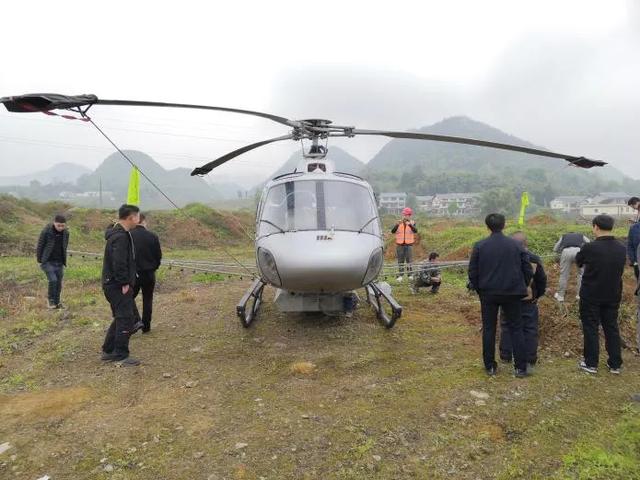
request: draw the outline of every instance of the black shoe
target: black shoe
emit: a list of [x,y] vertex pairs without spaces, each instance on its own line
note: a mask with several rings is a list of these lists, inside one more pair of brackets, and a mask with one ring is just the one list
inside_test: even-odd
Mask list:
[[141,331],[143,334],[151,332],[150,331],[150,327],[143,327],[141,330]]
[[122,355],[111,352],[112,353],[103,352],[101,358],[101,360],[106,362],[113,361],[120,361],[125,359],[126,357],[122,356]]
[[130,356],[129,356],[118,362],[118,363],[123,366],[137,366],[141,364],[140,360]]
[[485,369],[488,376],[492,377],[496,375],[497,373],[497,368],[494,366]]
[[619,375],[621,372],[621,367],[614,368],[610,366],[608,360],[607,362],[607,366],[610,373],[615,375]]
[[517,367],[514,371],[514,376],[517,378],[524,378],[530,375],[526,369],[517,369]]
[[579,364],[579,368],[584,371],[588,373],[593,375],[597,374],[597,367],[594,367],[588,366],[584,360],[582,360]]
[[137,331],[142,330],[144,329],[144,325],[142,321],[139,321],[134,324],[134,325],[131,332],[131,335],[135,334]]

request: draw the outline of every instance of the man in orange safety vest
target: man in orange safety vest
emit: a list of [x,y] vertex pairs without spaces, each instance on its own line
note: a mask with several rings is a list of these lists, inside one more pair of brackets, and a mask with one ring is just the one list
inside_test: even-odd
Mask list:
[[411,208],[407,207],[402,210],[402,219],[392,228],[391,233],[395,234],[395,239],[397,258],[399,266],[399,275],[396,281],[402,282],[404,277],[405,267],[410,279],[412,279],[412,271],[411,266],[413,258],[412,248],[415,241],[415,235],[417,231],[416,223],[411,218],[413,212]]

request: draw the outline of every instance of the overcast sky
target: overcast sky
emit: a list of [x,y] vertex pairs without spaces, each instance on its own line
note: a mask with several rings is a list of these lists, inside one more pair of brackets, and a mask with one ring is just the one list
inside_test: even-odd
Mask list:
[[[553,150],[606,160],[635,178],[640,178],[638,134],[640,103],[640,4],[639,0],[429,1],[328,1],[312,4],[297,1],[171,2],[116,1],[104,2],[35,2],[25,0],[2,4],[0,96],[37,92],[94,93],[103,98],[152,100],[216,105],[267,111],[292,118],[324,117],[363,128],[411,129],[427,125],[452,115],[466,115]],[[252,141],[286,133],[286,128],[265,121],[231,114],[96,106],[90,114],[123,147],[145,150],[165,167],[192,167]],[[0,111],[0,176],[22,174],[68,160],[94,167],[111,152],[109,145],[89,125],[37,114],[11,114]],[[293,142],[273,145],[252,153],[211,174],[215,177],[268,175],[298,147]],[[366,162],[383,146],[385,139],[338,139],[334,142]]]

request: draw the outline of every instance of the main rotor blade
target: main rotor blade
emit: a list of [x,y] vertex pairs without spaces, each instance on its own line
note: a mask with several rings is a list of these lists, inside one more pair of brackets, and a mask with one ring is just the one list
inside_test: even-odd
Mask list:
[[4,104],[8,111],[20,113],[29,112],[44,112],[56,109],[66,109],[90,106],[96,103],[99,99],[94,95],[89,94],[73,96],[51,93],[36,93],[16,96],[0,97],[0,103]]
[[82,95],[72,96],[50,93],[30,94],[0,98],[0,103],[4,104],[9,112],[43,112],[58,109],[65,109],[87,107],[93,105],[132,106],[197,109],[235,113],[255,116],[267,119],[291,127],[300,127],[303,123],[278,116],[266,113],[240,109],[202,105],[187,104],[160,102],[98,99],[97,95]]
[[191,173],[191,176],[199,175],[203,175],[208,173],[215,168],[240,155],[257,148],[268,144],[284,140],[294,139],[294,135],[288,133],[288,135],[277,137],[252,144],[243,147],[227,154],[200,167],[195,168]]
[[300,127],[302,123],[282,117],[262,112],[239,109],[201,105],[186,104],[159,102],[139,101],[117,100],[108,100],[98,99],[95,103],[99,105],[132,106],[155,107],[181,108],[188,109],[197,109],[235,113],[255,116],[271,120],[284,125],[292,127]]
[[576,166],[583,168],[588,168],[607,165],[605,161],[586,159],[588,158],[561,154],[540,149],[526,147],[468,138],[415,132],[386,131],[382,130],[371,130],[353,129],[350,133],[357,135],[369,135],[384,136],[396,138],[427,140],[451,143],[472,145],[512,151],[541,156],[563,159]]

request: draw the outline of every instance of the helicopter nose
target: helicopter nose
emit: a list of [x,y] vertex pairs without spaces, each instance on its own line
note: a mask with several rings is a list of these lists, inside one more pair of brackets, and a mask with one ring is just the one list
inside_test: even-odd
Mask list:
[[338,232],[328,235],[324,232],[288,232],[283,235],[275,235],[262,239],[258,243],[258,248],[266,248],[273,256],[281,283],[281,289],[298,293],[337,293],[361,288],[373,252],[382,247],[382,242],[380,238],[372,235],[353,232]]

